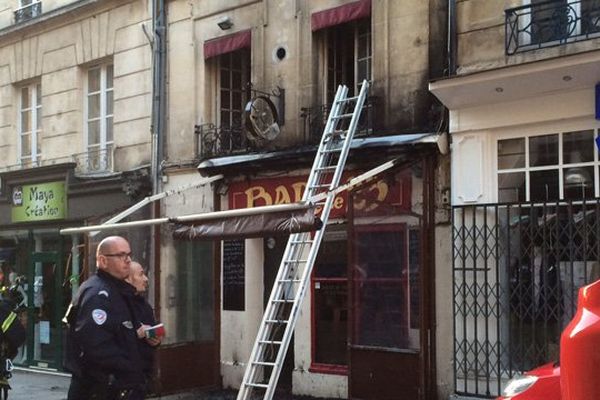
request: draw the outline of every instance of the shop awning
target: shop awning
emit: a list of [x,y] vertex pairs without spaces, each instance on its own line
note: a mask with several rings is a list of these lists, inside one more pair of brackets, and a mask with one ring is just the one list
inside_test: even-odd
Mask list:
[[347,4],[341,6],[318,12],[313,13],[311,17],[311,28],[313,32],[322,29],[359,19],[367,17],[371,15],[371,0],[362,0]]
[[174,239],[187,240],[216,240],[242,238],[263,237],[271,235],[283,235],[295,233],[314,231],[322,228],[322,222],[315,214],[315,207],[308,207],[303,209],[286,211],[269,214],[265,213],[246,216],[242,217],[218,218],[211,220],[204,220],[200,223],[178,224],[173,233]]
[[[265,215],[261,221],[269,221],[274,226],[279,226],[279,229],[293,229],[299,232],[317,229],[320,225],[317,219],[313,220],[298,217],[305,213],[314,215],[314,204],[310,202],[298,202],[289,204],[281,204],[248,208],[209,212],[172,217],[165,217],[152,219],[115,223],[107,223],[99,225],[60,229],[60,234],[75,234],[98,231],[116,230],[163,224],[198,225],[206,223],[213,224],[228,221],[237,221],[238,227],[251,226],[250,235],[260,219],[255,219],[253,223],[246,223],[241,220],[249,217]],[[235,233],[240,237],[246,236],[246,232],[240,230]],[[286,214],[290,221],[285,222]],[[270,216],[279,214],[279,218]],[[296,226],[298,220],[303,221]],[[236,222],[228,222],[228,224],[236,224]]]
[[[236,237],[262,237],[277,233],[286,234],[313,231],[321,228],[322,223],[315,214],[315,204],[323,200],[328,194],[324,192],[303,202],[218,211],[172,217],[167,217],[135,221],[105,224],[61,229],[59,234],[70,235],[106,230],[115,231],[122,229],[165,224],[176,224],[175,233],[176,237],[184,239],[208,239],[212,240]],[[328,193],[335,195],[364,183],[377,175],[406,161],[406,156],[401,156],[383,163],[354,178],[347,183],[340,186]],[[412,135],[410,142],[432,143],[435,147],[435,135]],[[389,144],[389,138],[383,142]]]
[[251,30],[246,30],[210,40],[204,42],[204,58],[207,59],[217,56],[235,51],[241,49],[251,47]]

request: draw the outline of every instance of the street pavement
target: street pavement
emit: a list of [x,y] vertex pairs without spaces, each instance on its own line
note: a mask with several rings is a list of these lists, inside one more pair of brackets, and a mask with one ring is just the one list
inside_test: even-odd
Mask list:
[[8,381],[13,389],[9,391],[8,400],[30,400],[34,399],[45,400],[66,400],[70,380],[70,376],[66,374],[60,374],[41,372],[32,372],[16,368],[13,372],[13,377]]
[[[8,400],[66,400],[70,379],[70,374],[41,371],[40,372],[27,369],[17,368],[13,371],[13,377],[8,381],[13,389],[9,391]],[[151,398],[155,400],[235,400],[238,391],[230,390],[210,390],[191,393],[184,393]],[[287,395],[276,392],[274,400],[315,400],[308,397]]]

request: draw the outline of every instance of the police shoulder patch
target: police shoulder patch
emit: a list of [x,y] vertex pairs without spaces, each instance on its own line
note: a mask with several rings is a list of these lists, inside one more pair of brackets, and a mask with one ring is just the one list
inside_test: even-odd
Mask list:
[[94,309],[92,312],[92,318],[94,322],[98,325],[102,325],[106,322],[107,318],[107,312],[101,309]]
[[109,296],[108,292],[106,290],[102,290],[98,292],[98,295],[102,295],[108,298]]

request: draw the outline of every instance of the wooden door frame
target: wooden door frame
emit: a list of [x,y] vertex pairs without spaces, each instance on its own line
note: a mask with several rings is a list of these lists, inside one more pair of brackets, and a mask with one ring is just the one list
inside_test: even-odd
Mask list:
[[[435,154],[429,154],[395,168],[381,175],[384,176],[396,173],[402,170],[420,164],[423,170],[423,191],[422,195],[423,201],[422,232],[420,248],[421,254],[420,294],[421,310],[421,326],[420,335],[421,347],[419,352],[421,367],[419,373],[420,378],[421,398],[429,400],[437,400],[436,379],[436,366],[435,307],[435,251],[429,251],[435,249],[435,168],[437,158]],[[349,268],[348,277],[349,288],[348,292],[349,316],[348,320],[349,326],[349,344],[348,351],[351,352],[354,332],[354,313],[352,312],[354,299],[352,282],[353,278],[351,268]],[[365,187],[368,183],[354,189],[349,194],[348,210],[349,222],[348,232],[350,238],[355,236],[354,226],[353,193]],[[348,374],[348,397],[352,398],[351,390],[352,386],[352,357],[349,357]],[[352,265],[355,260],[354,250],[351,243],[349,249],[349,261]]]

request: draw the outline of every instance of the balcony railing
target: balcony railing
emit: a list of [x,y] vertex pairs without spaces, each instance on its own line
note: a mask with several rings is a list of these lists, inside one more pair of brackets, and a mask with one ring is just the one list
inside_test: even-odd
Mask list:
[[33,18],[39,16],[42,12],[42,1],[36,1],[22,7],[14,11],[15,19],[15,23],[19,23]]
[[600,7],[598,3],[585,0],[579,0],[566,3],[562,1],[550,1],[513,8],[505,10],[505,49],[508,56],[516,53],[565,44],[600,37]]
[[[311,143],[318,143],[320,140],[331,109],[331,104],[326,104],[315,107],[301,108],[301,112],[300,116],[303,120],[304,137]],[[372,135],[376,127],[375,125],[378,100],[378,97],[368,97],[364,105],[363,110],[357,128],[355,135],[356,137]],[[341,129],[346,129],[348,126],[342,126]],[[345,120],[346,124],[349,124],[349,120]],[[351,110],[346,111],[351,113]]]
[[100,175],[113,172],[114,170],[114,151],[113,146],[107,146],[107,149],[89,149],[88,152],[76,154],[73,155],[73,160],[77,165],[75,171],[75,175],[87,176]]
[[67,156],[49,159],[38,157],[35,161],[25,160],[17,164],[0,166],[0,173],[22,170],[33,168],[42,167],[66,163],[76,163],[75,174],[79,176],[87,176],[100,175],[114,172],[114,150],[111,148],[103,150],[94,150],[83,153],[79,153]]
[[222,156],[244,153],[248,151],[252,148],[250,142],[247,138],[245,129],[241,126],[233,126],[235,127],[223,126],[220,127],[210,123],[195,126],[195,133],[197,137],[197,152],[201,159]]

